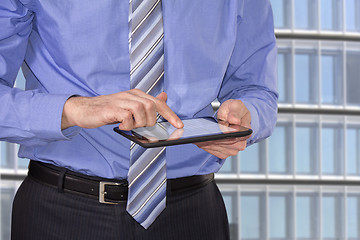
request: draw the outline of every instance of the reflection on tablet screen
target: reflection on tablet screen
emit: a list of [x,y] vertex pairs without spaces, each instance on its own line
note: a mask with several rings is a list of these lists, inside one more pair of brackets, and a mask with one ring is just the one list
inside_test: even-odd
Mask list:
[[132,131],[135,136],[141,136],[147,139],[151,142],[180,139],[185,138],[189,138],[220,134],[224,133],[228,133],[240,131],[239,126],[236,128],[230,126],[226,126],[226,124],[217,123],[215,120],[202,118],[194,119],[183,120],[184,126],[181,130],[174,127],[168,122],[160,122],[151,127],[146,127],[134,129]]

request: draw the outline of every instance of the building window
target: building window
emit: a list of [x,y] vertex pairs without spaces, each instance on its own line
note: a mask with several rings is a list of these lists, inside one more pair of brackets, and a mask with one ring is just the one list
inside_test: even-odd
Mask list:
[[318,231],[319,221],[318,217],[319,215],[318,198],[316,193],[300,193],[302,192],[296,194],[296,235],[297,239],[318,239]]
[[317,41],[310,41],[298,40],[290,42],[285,40],[278,40],[279,49],[278,54],[278,80],[279,104],[318,104],[332,106],[334,105],[347,107],[360,106],[360,94],[357,93],[360,88],[360,70],[359,66],[360,58],[360,47],[358,43],[349,43]]
[[346,11],[346,30],[349,31],[360,31],[360,1],[358,0],[343,0],[345,1]]
[[360,147],[359,149],[360,143],[360,129],[355,127],[349,127],[347,128],[346,137],[346,148],[347,168],[347,174],[350,175],[355,175],[359,176],[360,174]]
[[268,146],[269,156],[269,173],[274,174],[291,174],[292,169],[292,165],[290,160],[291,159],[291,144],[290,127],[285,125],[277,125],[272,135],[268,140],[269,148]]
[[25,90],[23,89],[25,89],[25,85],[26,81],[23,74],[22,70],[20,69],[17,76],[15,83],[15,87],[21,89]]
[[344,206],[343,200],[343,196],[339,194],[325,193],[322,198],[322,235],[323,239],[344,239],[344,229],[343,231],[344,225],[344,220],[343,213],[344,215],[343,204]]
[[296,98],[296,103],[317,103],[317,74],[316,68],[317,64],[316,57],[315,53],[298,52],[295,56],[295,66]]
[[[20,169],[26,169],[28,168],[29,160],[30,159],[22,158],[17,157],[17,162],[19,170]],[[18,144],[15,145],[16,150],[16,154],[19,150],[20,145]]]
[[7,157],[6,142],[0,142],[0,157],[1,157],[0,161],[1,167],[6,167],[7,165]]
[[260,158],[259,153],[260,155],[259,149],[259,145],[257,144],[253,144],[253,145],[248,147],[246,150],[246,151],[240,153],[240,171],[243,173],[257,173],[261,172],[261,167]]
[[359,233],[360,227],[360,223],[359,218],[360,214],[360,210],[359,206],[360,202],[360,196],[357,194],[349,194],[347,198],[347,236],[349,240],[353,240],[360,239],[360,231]]
[[231,156],[227,158],[219,171],[219,173],[223,173],[227,174],[236,173],[237,171],[237,167],[238,157],[236,156]]
[[317,1],[309,0],[294,0],[295,26],[296,29],[300,29],[313,30],[317,29]]
[[324,53],[321,57],[321,102],[324,104],[336,104],[334,105],[342,104],[342,80],[341,82],[342,77],[342,73],[341,68],[342,68],[341,61],[339,53]]
[[291,20],[290,22],[291,17],[290,12],[291,14],[291,8],[290,1],[286,0],[271,0],[272,7],[273,11],[274,19],[274,24],[276,28],[283,29],[290,28],[291,26]]
[[296,127],[296,133],[295,131],[296,137],[295,139],[296,143],[296,174],[302,174],[313,175],[318,173],[318,145],[319,147],[318,140],[318,128],[310,125],[298,124]]
[[0,202],[1,226],[0,239],[10,239],[11,219],[11,215],[12,203],[15,191],[15,188],[4,187],[2,183],[0,191],[0,198],[1,202]]
[[336,31],[341,30],[342,26],[342,1],[338,0],[321,0],[321,29],[326,30],[332,30]]
[[240,225],[241,233],[241,239],[247,239],[258,240],[266,238],[266,217],[265,198],[264,194],[258,193],[247,193],[245,192],[241,194],[241,227]]
[[271,193],[269,197],[269,234],[271,239],[290,239],[292,231],[291,232],[292,226],[291,219],[293,219],[291,205],[292,207],[292,199],[290,194],[286,193]]
[[[0,167],[4,169],[13,169],[11,170],[18,169],[27,169],[29,161],[29,159],[17,158],[16,154],[19,146],[18,144],[4,142],[0,142]],[[17,167],[15,166],[17,161]]]
[[245,173],[258,174],[265,173],[265,146],[266,146],[265,142],[261,142],[261,143],[251,145],[244,151],[240,153],[240,171],[241,173]]
[[4,168],[9,169],[14,168],[14,164],[13,157],[11,153],[11,144],[6,142],[0,142],[0,155],[1,159],[0,160],[1,168]]
[[284,103],[291,102],[291,81],[292,77],[291,76],[291,55],[288,50],[283,49],[279,49],[278,58],[278,83],[279,101],[280,103]]
[[344,149],[343,142],[343,130],[341,126],[323,126],[321,133],[321,141],[322,145],[321,147],[322,169],[322,173],[326,175],[343,175],[343,147]]
[[225,205],[227,212],[228,219],[229,223],[230,233],[231,236],[238,236],[238,223],[237,218],[238,220],[237,213],[237,196],[236,192],[222,191],[222,195]]
[[359,65],[360,59],[360,54],[357,52],[348,52],[346,58],[346,70],[347,97],[347,104],[350,105],[360,105],[360,96],[359,92],[360,86],[360,69]]

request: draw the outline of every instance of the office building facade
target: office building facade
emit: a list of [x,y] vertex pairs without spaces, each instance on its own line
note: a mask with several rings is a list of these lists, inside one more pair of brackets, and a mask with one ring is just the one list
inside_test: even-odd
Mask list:
[[[252,146],[234,157],[230,157],[216,177],[228,211],[232,239],[253,240],[278,239],[360,239],[360,0],[272,0],[278,47],[279,112],[277,125],[271,138]],[[28,160],[17,158],[18,145],[0,142],[1,202],[1,239],[9,239],[11,203],[17,188],[26,174]],[[24,88],[24,80],[20,72],[16,81],[16,87]]]
[[232,239],[360,239],[360,88],[360,0],[272,0],[278,47],[278,68],[279,112],[277,124],[272,137],[227,160],[217,177],[229,214]]

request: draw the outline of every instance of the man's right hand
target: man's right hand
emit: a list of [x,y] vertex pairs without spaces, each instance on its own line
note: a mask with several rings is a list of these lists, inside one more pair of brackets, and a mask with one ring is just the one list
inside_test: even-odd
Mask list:
[[175,127],[178,128],[183,128],[183,123],[179,118],[169,107],[166,103],[167,95],[164,91],[156,97],[149,95],[138,89],[133,89],[131,90],[108,95],[104,95],[95,97],[73,97],[68,99],[64,106],[62,118],[61,128],[65,129],[72,126],[78,126],[84,128],[95,128],[110,124],[120,123],[119,128],[122,130],[129,130],[140,127],[153,126],[156,122],[157,112]]

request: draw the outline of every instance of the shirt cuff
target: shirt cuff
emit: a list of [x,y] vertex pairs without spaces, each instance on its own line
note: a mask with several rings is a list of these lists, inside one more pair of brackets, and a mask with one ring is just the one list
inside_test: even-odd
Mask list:
[[81,129],[81,128],[77,126],[72,126],[74,127],[70,127],[63,130],[62,131],[63,136],[68,140],[69,140],[75,136],[80,133]]
[[31,131],[35,133],[36,136],[42,139],[46,139],[48,141],[65,140],[69,140],[81,131],[81,127],[71,127],[64,130],[61,130],[62,115],[65,102],[73,95],[58,95],[39,93],[32,99],[34,108],[31,115],[30,126]]
[[249,111],[251,116],[251,127],[253,132],[250,138],[248,139],[247,140],[247,146],[249,146],[256,142],[255,141],[254,139],[256,139],[255,137],[259,130],[259,117],[258,113],[256,109],[252,104],[245,100],[239,99],[240,100],[241,100]]

